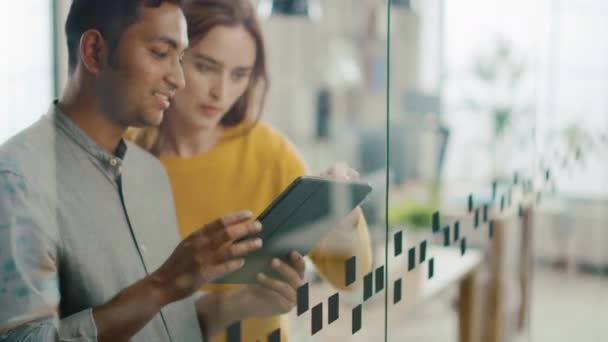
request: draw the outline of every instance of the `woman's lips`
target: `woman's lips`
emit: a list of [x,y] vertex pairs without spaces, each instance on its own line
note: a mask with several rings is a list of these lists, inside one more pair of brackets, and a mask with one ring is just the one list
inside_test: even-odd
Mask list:
[[201,110],[203,113],[204,114],[209,117],[214,117],[220,114],[221,114],[221,109],[217,107],[209,105],[200,105]]

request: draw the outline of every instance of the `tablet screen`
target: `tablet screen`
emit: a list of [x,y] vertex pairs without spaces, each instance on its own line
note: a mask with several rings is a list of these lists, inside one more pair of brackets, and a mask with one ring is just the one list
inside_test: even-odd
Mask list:
[[306,255],[342,220],[359,205],[371,191],[371,187],[367,184],[359,182],[331,180],[319,177],[303,176],[293,181],[267,208],[258,218],[263,227],[259,235],[265,243],[261,249],[246,256],[244,267],[215,281],[219,283],[248,283],[255,282],[256,273],[265,272],[272,274],[268,265],[273,257],[285,258],[291,251],[297,251],[302,255]]

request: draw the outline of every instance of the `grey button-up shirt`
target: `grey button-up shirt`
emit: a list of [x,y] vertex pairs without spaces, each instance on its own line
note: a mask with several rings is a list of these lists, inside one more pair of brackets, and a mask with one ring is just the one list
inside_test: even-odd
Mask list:
[[[0,340],[45,340],[94,341],[98,337],[91,309],[108,301],[120,291],[155,270],[169,257],[179,240],[170,186],[163,168],[155,158],[131,143],[121,142],[116,155],[108,154],[53,105],[47,115],[0,147]],[[201,335],[192,297],[167,306],[133,337],[132,341],[202,341]]]

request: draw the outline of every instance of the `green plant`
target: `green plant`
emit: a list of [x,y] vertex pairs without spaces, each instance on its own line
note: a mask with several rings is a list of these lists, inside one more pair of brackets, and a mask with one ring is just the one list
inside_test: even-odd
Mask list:
[[404,201],[397,204],[391,204],[388,213],[388,220],[389,226],[393,227],[406,224],[412,227],[412,228],[422,230],[431,228],[432,221],[432,216],[435,211],[434,207],[419,204],[413,201]]
[[569,169],[578,165],[583,166],[590,159],[597,158],[602,161],[608,148],[608,134],[596,128],[586,128],[578,122],[573,122],[561,129],[550,132],[546,137],[547,141],[553,145],[553,155],[558,166]]
[[522,100],[519,95],[526,76],[526,63],[524,58],[520,57],[510,40],[500,36],[495,39],[495,46],[490,50],[482,53],[474,60],[471,71],[476,84],[469,91],[465,99],[465,108],[471,111],[492,116],[493,134],[495,138],[503,137],[514,121],[514,115],[526,114],[531,112],[530,100]]

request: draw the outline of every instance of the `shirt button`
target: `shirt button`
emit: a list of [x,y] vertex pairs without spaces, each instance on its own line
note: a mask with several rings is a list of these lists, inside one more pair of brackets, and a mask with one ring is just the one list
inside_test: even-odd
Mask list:
[[110,161],[110,165],[114,167],[118,164],[118,161],[114,158],[113,157]]
[[146,246],[144,244],[140,244],[140,248],[143,253],[147,252],[146,251]]

